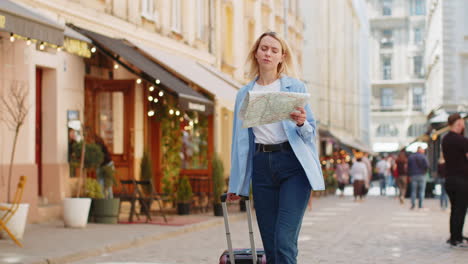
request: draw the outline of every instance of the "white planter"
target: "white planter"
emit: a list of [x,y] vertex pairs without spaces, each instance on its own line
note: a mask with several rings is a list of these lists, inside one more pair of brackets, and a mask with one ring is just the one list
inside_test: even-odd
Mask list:
[[[18,209],[11,219],[8,222],[6,226],[17,239],[22,239],[23,237],[26,225],[28,212],[29,210],[29,204],[21,203],[23,204],[20,204]],[[8,234],[4,231],[2,230],[0,237],[5,238],[9,238]],[[9,207],[12,205],[10,204],[4,203],[0,203],[1,206]],[[5,213],[4,211],[0,211],[0,217],[4,215]]]
[[79,228],[83,228],[87,226],[89,212],[91,203],[91,198],[64,198],[63,214],[65,226],[66,227]]

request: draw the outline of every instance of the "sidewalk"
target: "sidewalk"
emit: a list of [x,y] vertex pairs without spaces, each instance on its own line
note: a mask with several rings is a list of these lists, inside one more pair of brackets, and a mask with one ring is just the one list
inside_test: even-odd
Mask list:
[[[223,217],[214,217],[212,211],[204,214],[197,214],[185,216],[168,215],[168,225],[152,224],[117,224],[113,225],[89,223],[85,229],[64,228],[63,222],[59,221],[45,224],[31,224],[27,226],[23,241],[23,248],[19,248],[9,239],[0,239],[0,263],[47,264],[69,263],[83,259],[142,245],[154,241],[162,240],[178,236],[187,233],[206,229],[223,223]],[[246,216],[238,211],[238,206],[230,207],[230,218],[234,221],[242,219]],[[155,216],[156,222],[163,222],[158,220],[159,216]]]

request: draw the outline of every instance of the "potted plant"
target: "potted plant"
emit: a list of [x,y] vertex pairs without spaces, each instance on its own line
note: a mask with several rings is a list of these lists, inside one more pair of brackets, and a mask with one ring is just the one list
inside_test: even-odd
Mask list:
[[[101,197],[93,197],[92,204],[92,209],[93,221],[97,223],[116,224],[118,220],[120,206],[120,198],[113,198],[112,186],[116,184],[115,171],[114,167],[105,165],[99,168],[99,177],[102,177],[103,185],[98,183],[100,185],[101,193]],[[104,186],[104,188],[101,187]]]
[[[148,152],[146,151],[145,151],[142,158],[140,165],[140,179],[144,181],[149,181],[152,183],[153,179],[152,178],[152,169],[151,160]],[[145,199],[146,200],[140,200],[140,213],[145,214],[146,214],[146,210],[151,208],[151,206],[150,201]],[[143,186],[143,190],[142,190],[146,196],[151,195],[152,193],[152,184],[148,185]],[[146,204],[141,204],[144,203]]]
[[65,227],[81,228],[86,227],[88,220],[91,203],[91,198],[87,197],[83,194],[82,182],[84,181],[86,187],[86,169],[95,169],[99,167],[103,160],[103,153],[101,149],[97,144],[89,143],[84,144],[84,138],[81,142],[73,146],[74,157],[80,160],[80,175],[78,181],[78,186],[76,196],[75,198],[64,198],[63,214]]
[[177,187],[177,193],[176,197],[177,201],[177,211],[179,215],[186,215],[190,214],[190,205],[193,193],[192,194],[192,189],[189,180],[187,176],[184,176],[180,178],[179,183]]
[[214,155],[212,166],[213,170],[212,174],[214,199],[213,204],[214,215],[217,216],[223,216],[223,212],[221,202],[220,196],[223,194],[225,185],[224,173],[224,169],[222,161],[219,158],[217,154]]
[[[28,97],[29,91],[27,86],[23,82],[15,81],[11,85],[9,92],[0,98],[0,121],[3,121],[10,130],[14,132],[8,172],[6,201],[8,203],[3,205],[10,208],[12,200],[12,188],[18,186],[13,182],[13,167],[17,143],[20,131],[28,114],[30,108],[28,105]],[[29,204],[25,203],[21,203],[17,211],[7,224],[8,229],[14,234],[17,239],[22,239],[26,225],[29,208]],[[5,186],[5,181],[2,174],[2,185]]]

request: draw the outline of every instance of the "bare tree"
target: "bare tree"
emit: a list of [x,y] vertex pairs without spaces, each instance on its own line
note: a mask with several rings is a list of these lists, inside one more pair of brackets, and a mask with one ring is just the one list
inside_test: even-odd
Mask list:
[[[12,174],[12,170],[17,142],[19,133],[22,126],[28,113],[30,108],[28,104],[27,99],[29,94],[29,90],[27,86],[23,82],[17,81],[13,81],[10,87],[9,91],[0,98],[0,121],[4,122],[10,130],[14,131],[14,137],[11,154],[8,176],[7,197],[7,201],[10,202],[10,194]],[[2,176],[2,185],[4,185],[4,180]]]

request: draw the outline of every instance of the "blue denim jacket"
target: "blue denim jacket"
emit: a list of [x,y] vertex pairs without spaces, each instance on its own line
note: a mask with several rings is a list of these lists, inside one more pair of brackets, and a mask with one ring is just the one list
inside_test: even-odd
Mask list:
[[[239,90],[236,97],[233,126],[232,148],[231,153],[231,166],[229,188],[229,192],[247,196],[249,192],[253,168],[253,156],[255,149],[254,136],[252,128],[242,128],[242,122],[239,118],[239,112],[243,101],[247,93],[253,89],[256,79]],[[313,190],[324,190],[325,187],[315,140],[316,132],[316,123],[309,104],[305,107],[307,114],[307,120],[302,127],[298,127],[295,122],[288,120],[283,120],[282,123],[290,144],[296,156],[304,169]],[[290,77],[284,76],[280,79],[282,92],[291,92],[306,93],[307,89],[301,81]]]

